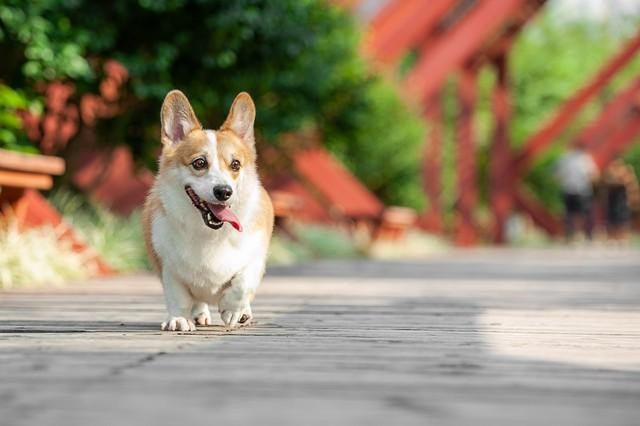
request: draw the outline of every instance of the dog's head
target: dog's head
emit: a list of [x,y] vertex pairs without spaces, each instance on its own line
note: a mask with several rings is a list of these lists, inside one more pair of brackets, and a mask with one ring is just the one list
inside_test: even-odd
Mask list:
[[160,174],[172,180],[172,184],[184,189],[184,194],[201,214],[205,225],[213,229],[219,229],[228,221],[238,232],[242,230],[240,222],[233,210],[238,204],[247,180],[251,180],[256,176],[255,163],[256,157],[254,135],[255,106],[250,96],[244,92],[238,94],[233,103],[227,118],[219,130],[205,130],[197,118],[186,96],[178,90],[172,90],[165,98],[161,111],[161,120],[163,149],[160,164]]

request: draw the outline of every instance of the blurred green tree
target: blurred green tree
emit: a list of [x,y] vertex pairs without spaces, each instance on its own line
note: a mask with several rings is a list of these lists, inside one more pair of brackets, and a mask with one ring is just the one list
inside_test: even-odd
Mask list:
[[420,208],[423,202],[418,173],[419,149],[423,136],[419,116],[400,100],[396,90],[369,71],[358,53],[359,31],[349,15],[321,0],[153,0],[96,2],[87,0],[42,0],[31,2],[8,0],[0,6],[0,49],[8,59],[0,67],[0,79],[11,86],[35,88],[38,82],[59,79],[73,80],[79,92],[97,90],[100,62],[108,58],[116,59],[127,67],[130,77],[123,103],[126,107],[124,113],[98,124],[98,137],[108,143],[125,143],[131,147],[136,157],[153,168],[158,142],[158,113],[163,96],[174,87],[186,92],[204,125],[215,126],[221,123],[235,94],[243,90],[250,92],[258,106],[257,129],[265,140],[277,144],[280,134],[308,126],[317,127],[327,143],[367,185],[386,201]]
[[30,102],[23,94],[0,83],[0,148],[16,151],[29,152],[36,153],[37,149],[27,138],[23,131],[23,127],[19,115],[19,110],[30,108]]
[[[158,141],[158,111],[165,92],[178,87],[188,94],[205,125],[214,126],[221,122],[234,95],[243,89],[252,93],[258,108],[257,126],[264,139],[277,145],[280,134],[307,126],[319,129],[327,146],[386,202],[420,208],[424,202],[419,179],[420,147],[424,138],[424,127],[416,111],[401,99],[391,83],[370,72],[358,53],[359,31],[350,16],[320,0],[116,0],[98,3],[87,0],[4,0],[0,5],[0,82],[14,89],[9,97],[0,95],[0,114],[4,114],[3,141],[26,146],[18,123],[12,118],[17,107],[38,105],[40,83],[58,79],[74,81],[78,94],[97,91],[104,59],[115,58],[131,71],[124,101],[127,109],[118,117],[100,122],[97,128],[99,138],[109,144],[128,144],[141,162],[153,167]],[[527,26],[514,45],[511,61],[514,106],[511,132],[514,148],[519,147],[567,97],[580,87],[620,46],[626,35],[611,24],[582,21],[559,22],[550,9],[544,9],[538,18]],[[639,57],[605,91],[538,162],[526,178],[527,185],[548,205],[559,210],[557,192],[549,168],[561,150],[583,124],[595,116],[611,94],[640,72]],[[487,192],[486,168],[492,132],[490,90],[493,83],[493,73],[485,70],[480,80],[479,103],[476,120],[479,146],[479,177],[485,197]],[[447,90],[444,197],[450,211],[455,203],[456,185],[453,149],[455,137],[454,124],[457,113],[452,90]],[[640,172],[638,143],[626,156]],[[16,108],[15,94],[23,99]]]

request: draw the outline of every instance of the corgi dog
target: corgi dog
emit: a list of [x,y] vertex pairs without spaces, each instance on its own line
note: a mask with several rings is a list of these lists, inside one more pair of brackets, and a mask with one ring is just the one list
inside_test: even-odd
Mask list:
[[161,110],[161,136],[162,148],[157,176],[146,200],[143,212],[144,237],[151,264],[161,278],[168,316],[160,329],[168,331],[196,331],[196,325],[212,325],[210,307],[216,307],[226,327],[231,328],[248,324],[252,319],[251,303],[265,270],[266,257],[274,222],[273,208],[269,196],[258,179],[254,134],[255,106],[250,96],[244,92],[237,95],[226,119],[219,130],[203,129],[185,95],[176,89],[166,95]]

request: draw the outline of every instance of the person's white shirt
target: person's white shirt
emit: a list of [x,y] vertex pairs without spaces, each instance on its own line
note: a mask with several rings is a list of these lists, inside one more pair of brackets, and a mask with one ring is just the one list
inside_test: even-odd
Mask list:
[[583,150],[575,149],[571,149],[561,156],[556,165],[555,170],[555,174],[561,189],[565,193],[586,196],[592,195],[593,191],[593,183],[598,173],[598,168],[591,155]]

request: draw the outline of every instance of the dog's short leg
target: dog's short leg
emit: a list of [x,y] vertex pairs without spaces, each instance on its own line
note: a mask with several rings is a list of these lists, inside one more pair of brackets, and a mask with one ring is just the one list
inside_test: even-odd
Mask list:
[[235,327],[239,324],[244,325],[249,324],[252,318],[252,312],[250,303],[253,299],[257,288],[264,272],[264,262],[262,261],[250,265],[238,274],[232,279],[231,284],[224,292],[219,302],[218,306],[222,321],[228,327]]
[[212,325],[211,315],[207,303],[203,302],[196,302],[193,307],[192,316],[197,326],[201,326]]
[[191,319],[191,315],[193,304],[193,299],[187,288],[181,283],[173,277],[170,273],[163,271],[162,280],[166,304],[169,316],[166,322],[161,323],[161,329],[165,331],[195,331],[196,327],[194,323]]

